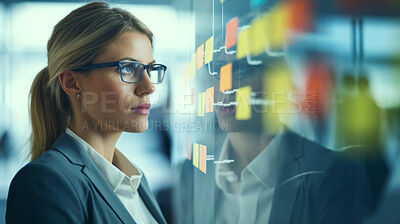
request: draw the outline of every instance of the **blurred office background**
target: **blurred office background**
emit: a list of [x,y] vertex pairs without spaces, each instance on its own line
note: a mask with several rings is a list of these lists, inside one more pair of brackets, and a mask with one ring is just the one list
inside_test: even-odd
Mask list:
[[[369,220],[382,220],[378,212],[389,211],[398,201],[387,202],[386,198],[400,194],[400,129],[400,3],[395,0],[376,1],[336,0],[322,1],[300,0],[122,0],[109,2],[130,11],[144,22],[155,34],[154,58],[168,67],[166,78],[152,97],[152,110],[149,119],[149,130],[141,135],[124,133],[116,146],[144,171],[168,221],[179,223],[181,219],[172,217],[182,205],[172,203],[176,197],[173,193],[177,182],[181,180],[181,163],[189,162],[196,169],[188,174],[199,189],[214,184],[214,171],[226,134],[221,128],[216,113],[222,108],[214,97],[223,92],[238,92],[247,99],[254,96],[245,87],[249,86],[259,93],[267,90],[268,83],[257,90],[256,84],[262,82],[275,84],[271,87],[283,92],[300,93],[292,98],[293,104],[301,106],[302,110],[286,113],[280,121],[303,136],[331,150],[363,149],[357,155],[363,157],[376,191],[377,214]],[[38,72],[47,65],[46,44],[54,25],[71,11],[89,1],[22,1],[0,0],[0,224],[4,222],[5,205],[9,184],[16,172],[28,161],[30,126],[28,112],[28,96],[31,83]],[[254,116],[255,104],[262,108],[264,100],[270,100],[262,95],[258,101],[241,101],[241,105],[251,106],[254,112],[237,111],[233,119],[252,122],[238,127],[245,129],[257,123],[262,124],[264,116]],[[284,60],[289,68],[288,72],[264,75],[266,71],[249,78],[231,78],[243,74],[251,76],[253,69],[264,69],[263,62],[276,59]],[[229,54],[240,60],[239,65],[228,72],[221,68],[229,64],[225,59]],[[214,199],[211,190],[209,195],[199,195],[195,197],[208,197],[211,203]],[[288,105],[281,108],[289,111]]]

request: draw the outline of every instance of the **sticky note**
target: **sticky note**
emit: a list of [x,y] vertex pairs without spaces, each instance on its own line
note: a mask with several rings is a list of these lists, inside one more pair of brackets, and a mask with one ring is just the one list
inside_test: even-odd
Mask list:
[[252,114],[251,105],[251,94],[252,90],[251,86],[244,86],[246,87],[239,88],[239,89],[236,93],[236,102],[238,103],[236,107],[236,116],[235,116],[237,120],[248,120],[250,119]]
[[203,145],[200,144],[200,164],[199,168],[205,175],[206,173],[206,167],[207,163],[206,159],[207,155],[207,146]]
[[312,19],[313,13],[312,2],[310,1],[298,0],[296,1],[291,1],[287,2],[288,5],[289,27],[292,31],[293,30],[305,32],[306,31],[311,30],[313,18]]
[[281,5],[272,11],[269,19],[271,19],[269,29],[268,36],[269,34],[269,44],[271,48],[279,49],[283,47],[285,43],[287,36],[286,38],[289,22],[289,18],[287,5]]
[[237,41],[237,32],[239,24],[239,18],[237,17],[235,17],[229,21],[226,26],[226,32],[225,45],[226,49],[228,49],[236,45]]
[[268,100],[273,103],[271,112],[280,114],[284,114],[288,113],[289,107],[289,96],[293,91],[293,83],[288,69],[282,68],[275,68],[267,71],[266,72],[264,80],[264,89],[267,94]]
[[268,111],[263,114],[263,128],[265,132],[270,134],[274,134],[278,131],[278,127],[289,118],[289,110],[291,110],[290,106],[296,106],[298,105],[289,102],[290,93],[294,92],[293,91],[293,83],[291,77],[289,68],[281,67],[276,67],[278,68],[273,68],[266,71],[263,77],[263,84],[264,100],[269,103],[264,106],[263,111]]
[[328,64],[321,61],[322,62],[316,62],[310,63],[307,69],[308,74],[306,78],[305,94],[305,98],[303,103],[304,113],[309,114],[316,115],[316,117],[321,119],[325,119],[329,112],[330,105],[330,101],[333,87],[332,78],[331,68]]
[[214,36],[212,36],[206,41],[205,46],[205,62],[203,63],[207,64],[213,60],[213,48],[214,48],[213,44]]
[[214,87],[213,87],[206,89],[206,113],[213,112],[214,96]]
[[250,32],[249,51],[250,55],[255,56],[257,56],[265,52],[268,41],[267,29],[265,29],[269,26],[267,17],[265,16],[260,16],[253,21],[251,25]]
[[190,63],[189,64],[188,69],[188,73],[190,78],[194,78],[196,74],[196,65],[197,55],[195,52],[192,56],[192,59]]
[[197,69],[201,68],[203,66],[204,52],[204,44],[203,44],[197,48]]
[[193,158],[192,162],[194,166],[198,168],[199,166],[199,144],[195,143],[193,145]]
[[237,52],[236,57],[237,55],[237,59],[241,59],[247,56],[248,46],[249,37],[250,29],[245,29],[241,31],[240,31],[238,35]]
[[204,92],[200,93],[199,92],[198,103],[198,116],[204,116],[205,102],[206,93]]
[[232,89],[232,63],[230,63],[228,64],[223,66],[220,70],[220,91],[226,91]]
[[190,161],[192,158],[191,158],[192,156],[192,147],[191,136],[189,135],[187,135],[186,142],[186,149],[187,157]]
[[252,7],[250,8],[256,8],[260,6],[266,2],[266,0],[251,0],[250,6]]
[[187,77],[189,78],[193,78],[194,74],[193,76],[192,69],[192,61],[190,61],[187,65]]

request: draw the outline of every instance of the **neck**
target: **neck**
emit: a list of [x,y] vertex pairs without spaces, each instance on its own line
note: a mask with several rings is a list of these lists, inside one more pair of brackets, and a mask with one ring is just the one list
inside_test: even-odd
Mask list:
[[256,157],[268,146],[275,135],[270,135],[261,133],[253,132],[234,132],[229,134],[229,144],[235,159],[235,172],[239,173]]
[[80,121],[76,119],[71,119],[69,127],[71,130],[84,140],[98,152],[102,156],[111,163],[112,163],[115,150],[115,146],[119,138],[123,131],[115,130],[111,127],[107,127],[99,128],[98,123],[94,122],[84,121]]

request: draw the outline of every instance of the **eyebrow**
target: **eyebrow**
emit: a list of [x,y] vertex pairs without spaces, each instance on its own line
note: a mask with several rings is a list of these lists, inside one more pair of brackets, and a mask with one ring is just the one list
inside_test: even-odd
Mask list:
[[[127,57],[123,57],[125,58],[118,59],[118,61],[128,60],[131,61],[139,62],[139,61],[133,58]],[[147,64],[152,64],[156,62],[154,59],[153,61],[152,61],[149,63]]]

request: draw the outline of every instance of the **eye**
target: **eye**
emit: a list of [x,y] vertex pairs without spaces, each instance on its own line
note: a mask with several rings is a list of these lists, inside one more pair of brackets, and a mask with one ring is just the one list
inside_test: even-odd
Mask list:
[[121,70],[122,74],[130,74],[134,72],[132,66],[128,65],[124,65],[126,66],[122,66]]

